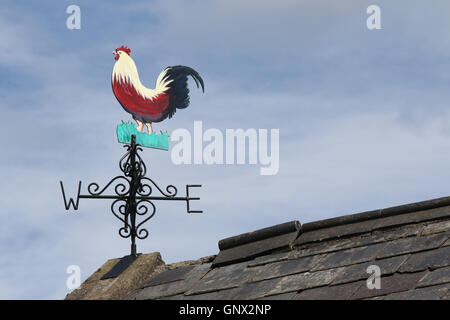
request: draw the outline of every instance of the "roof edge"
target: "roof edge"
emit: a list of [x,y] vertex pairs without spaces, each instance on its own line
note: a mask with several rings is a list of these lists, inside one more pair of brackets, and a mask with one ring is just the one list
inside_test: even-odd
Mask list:
[[245,244],[258,241],[288,233],[297,232],[301,229],[301,225],[299,221],[296,220],[292,221],[265,228],[231,237],[223,239],[218,242],[218,246],[220,250],[224,250],[228,249]]
[[346,215],[334,218],[327,219],[306,223],[301,226],[301,231],[302,233],[319,229],[332,227],[347,224],[360,222],[374,219],[382,217],[387,217],[413,212],[448,206],[450,205],[450,196],[407,204],[380,209],[362,212],[359,213]]

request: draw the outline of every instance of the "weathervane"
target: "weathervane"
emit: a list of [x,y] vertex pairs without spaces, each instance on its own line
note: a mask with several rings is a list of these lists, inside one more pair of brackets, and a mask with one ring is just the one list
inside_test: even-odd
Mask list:
[[[186,185],[186,197],[177,197],[178,191],[174,185],[168,185],[164,191],[151,179],[145,176],[147,171],[146,166],[138,152],[143,150],[135,143],[135,135],[131,136],[131,144],[123,146],[127,148],[126,154],[120,159],[119,166],[124,175],[113,177],[100,191],[100,186],[94,182],[90,183],[87,188],[88,194],[81,194],[82,181],[79,182],[76,200],[72,198],[67,200],[62,180],[60,184],[66,210],[69,210],[71,206],[78,211],[79,199],[109,199],[114,200],[111,205],[111,210],[114,216],[124,224],[119,230],[119,235],[124,238],[131,238],[131,255],[136,255],[136,238],[141,239],[146,239],[149,233],[147,229],[142,228],[143,224],[152,218],[156,212],[156,207],[153,201],[185,201],[186,205],[187,213],[202,213],[203,211],[195,210],[191,210],[189,201],[201,199],[198,197],[190,197],[190,188],[201,187],[201,185]],[[114,184],[114,194],[104,194]],[[140,222],[136,221],[138,217],[143,217]],[[156,189],[159,195],[153,195]]]
[[[197,86],[204,90],[204,83],[199,74],[192,68],[180,65],[166,68],[159,75],[154,89],[144,87],[140,80],[136,66],[130,55],[131,50],[123,45],[113,51],[116,62],[113,68],[111,82],[114,95],[125,111],[131,114],[133,119],[138,123],[136,128],[132,122],[123,122],[117,126],[117,138],[120,143],[124,143],[127,150],[126,154],[119,160],[119,167],[124,174],[113,178],[102,188],[95,182],[89,184],[87,188],[87,194],[81,194],[81,180],[78,185],[78,191],[75,201],[72,197],[67,200],[62,180],[60,184],[66,210],[72,206],[77,211],[80,199],[112,199],[111,211],[124,225],[118,230],[121,237],[131,239],[131,254],[124,267],[136,258],[136,238],[141,239],[148,238],[149,231],[141,226],[155,215],[156,211],[155,201],[186,201],[187,213],[200,213],[204,211],[190,210],[190,201],[200,199],[189,195],[190,188],[201,187],[201,185],[186,185],[186,196],[182,197],[177,196],[179,190],[173,185],[168,185],[164,191],[151,179],[145,176],[147,171],[146,166],[138,152],[143,150],[141,146],[157,149],[168,150],[169,146],[168,133],[155,134],[152,127],[152,122],[160,122],[173,116],[177,109],[186,109],[189,105],[189,91],[187,83],[188,76],[193,78]],[[112,187],[115,194],[104,194]],[[143,131],[145,125],[147,132]],[[156,196],[153,191],[158,192]]]

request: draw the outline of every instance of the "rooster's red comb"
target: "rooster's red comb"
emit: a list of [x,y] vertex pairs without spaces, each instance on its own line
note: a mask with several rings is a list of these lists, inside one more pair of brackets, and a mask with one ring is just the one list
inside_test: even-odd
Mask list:
[[123,51],[127,53],[129,55],[131,51],[131,49],[127,48],[128,47],[122,45],[121,47],[116,49],[116,51]]

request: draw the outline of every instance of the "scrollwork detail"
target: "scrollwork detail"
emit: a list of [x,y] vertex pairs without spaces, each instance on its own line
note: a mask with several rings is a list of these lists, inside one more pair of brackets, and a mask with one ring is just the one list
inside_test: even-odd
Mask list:
[[94,182],[89,184],[87,190],[90,195],[94,196],[98,196],[102,195],[104,191],[108,189],[112,184],[120,179],[125,180],[121,182],[116,185],[115,184],[114,190],[116,194],[116,195],[125,197],[124,196],[128,195],[128,194],[130,190],[130,182],[126,177],[122,176],[116,176],[109,182],[99,191],[98,191],[100,188],[99,184],[98,184]]
[[[124,238],[126,238],[130,237],[132,232],[131,233],[132,228],[128,222],[128,205],[126,200],[120,199],[116,199],[111,205],[111,211],[115,217],[121,221],[124,225],[119,230],[119,235]],[[119,214],[123,216],[123,217],[119,216]]]
[[156,208],[154,204],[154,203],[149,200],[144,199],[139,201],[136,204],[136,214],[140,216],[145,216],[143,215],[149,214],[149,216],[139,223],[136,227],[136,237],[142,240],[143,239],[147,238],[149,233],[147,229],[143,228],[140,228],[143,224],[149,220],[154,216],[156,212]]
[[[165,192],[151,179],[147,177],[142,177],[141,180],[141,185],[137,193],[141,196],[149,196],[153,193],[152,185],[164,196],[168,198],[171,198],[176,196],[178,191],[176,187],[172,185],[168,185],[166,188],[166,192]],[[150,183],[146,183],[142,181],[147,181]]]

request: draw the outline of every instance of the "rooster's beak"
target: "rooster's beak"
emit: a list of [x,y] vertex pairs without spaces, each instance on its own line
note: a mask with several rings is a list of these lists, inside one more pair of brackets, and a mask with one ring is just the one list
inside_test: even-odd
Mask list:
[[115,49],[113,52],[112,50],[112,54],[116,56],[113,58],[117,61],[119,59],[119,55]]

